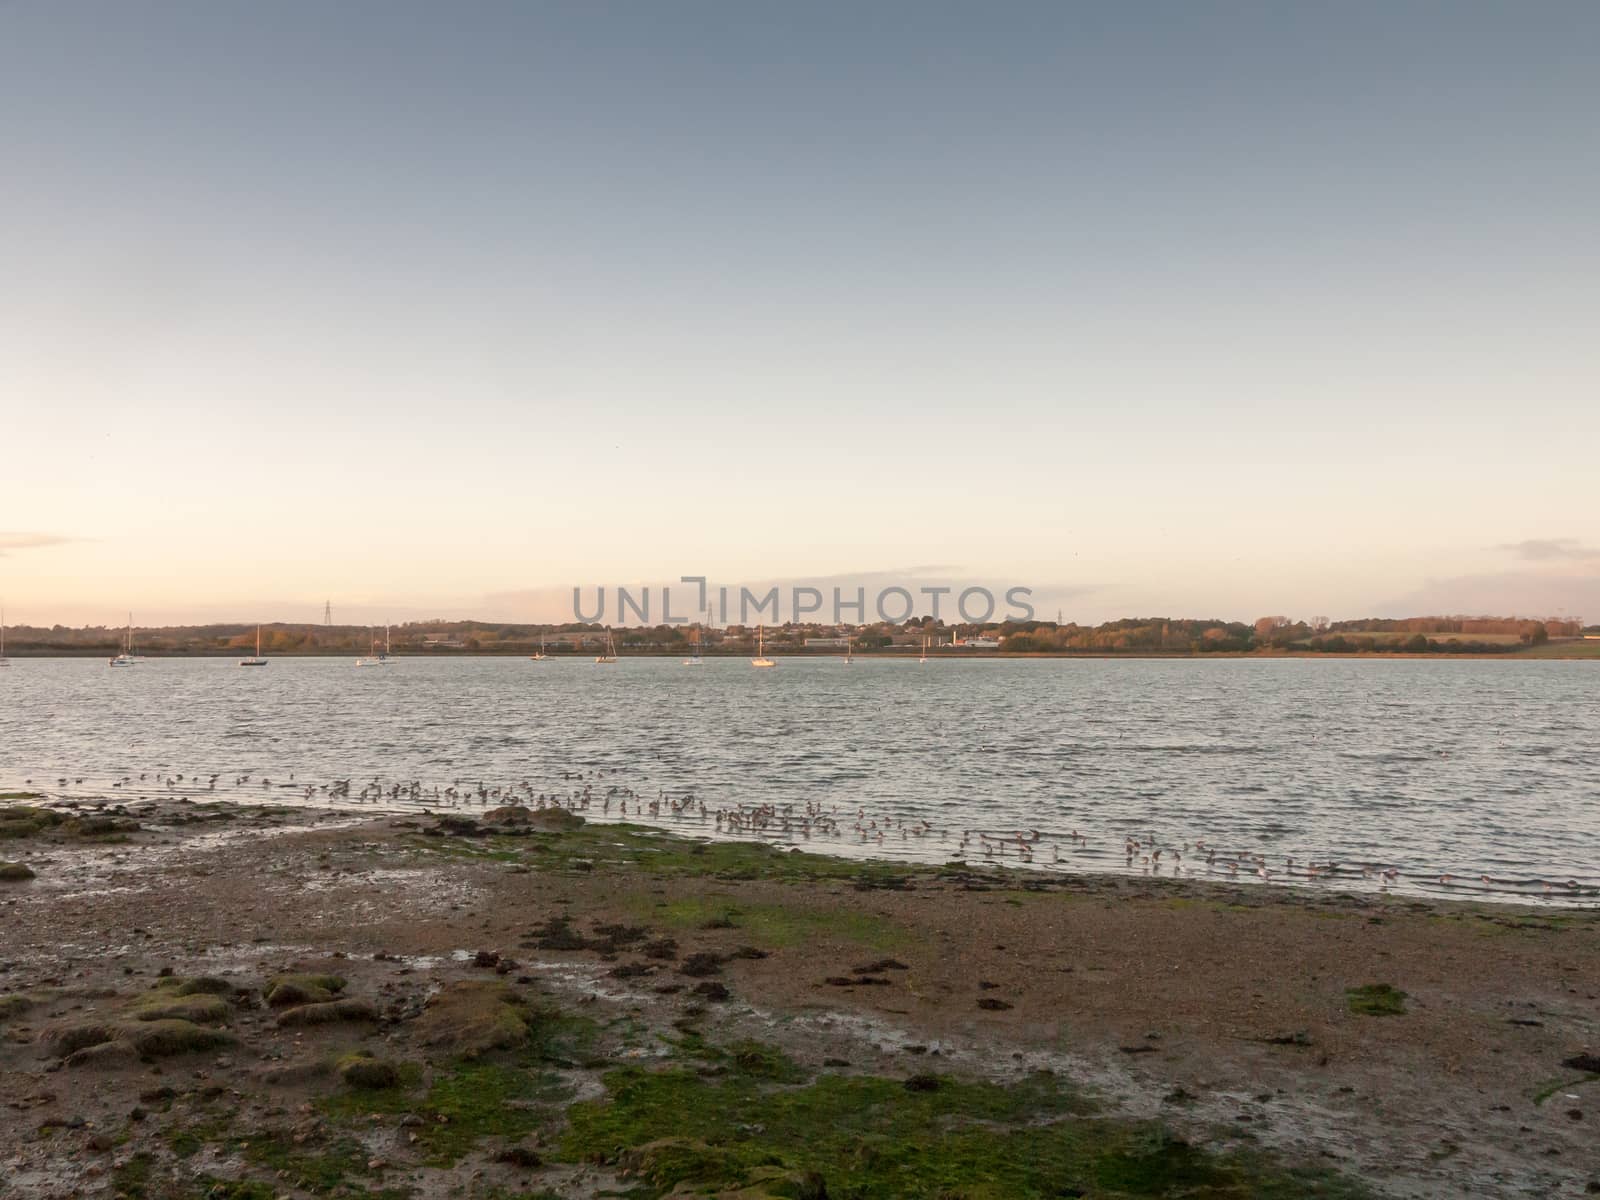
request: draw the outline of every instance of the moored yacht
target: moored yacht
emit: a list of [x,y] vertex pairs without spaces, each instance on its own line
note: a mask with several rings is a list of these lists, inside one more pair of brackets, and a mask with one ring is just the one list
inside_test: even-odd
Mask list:
[[256,632],[256,647],[254,656],[241,659],[238,664],[241,667],[263,667],[267,665],[267,660],[261,657],[261,640],[260,627],[258,626]]
[[371,631],[369,654],[355,660],[355,666],[361,667],[386,665],[389,659],[387,651],[388,641],[388,629],[386,626],[386,650],[380,653],[377,648],[375,629]]
[[109,660],[109,667],[129,667],[143,663],[145,659],[141,656],[133,654],[131,639],[131,614],[130,612],[125,638],[125,650]]
[[758,652],[756,657],[751,660],[751,665],[756,668],[773,668],[778,664],[772,659],[767,657],[764,652],[764,627],[758,624]]

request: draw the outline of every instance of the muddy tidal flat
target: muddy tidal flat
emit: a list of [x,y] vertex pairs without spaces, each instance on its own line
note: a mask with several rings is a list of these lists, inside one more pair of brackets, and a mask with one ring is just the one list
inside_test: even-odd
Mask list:
[[925,1198],[1132,1197],[1564,1197],[1600,1193],[1600,913],[1101,875],[1032,874],[985,865],[888,863],[715,842],[512,806],[474,815],[386,815],[170,800],[67,805],[8,795],[0,812],[0,1198],[521,1197]]

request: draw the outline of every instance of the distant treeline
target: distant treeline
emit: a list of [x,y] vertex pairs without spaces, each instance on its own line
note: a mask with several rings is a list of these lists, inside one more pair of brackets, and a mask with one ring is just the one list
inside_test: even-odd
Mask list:
[[1071,623],[1033,622],[1010,624],[1000,627],[1003,649],[1014,652],[1052,653],[1162,652],[1185,653],[1243,652],[1254,648],[1252,625],[1216,620],[1153,618],[1126,618],[1091,627]]
[[[952,625],[929,617],[850,628],[790,623],[765,629],[767,648],[782,654],[838,653],[846,635],[857,652],[919,650],[925,638],[945,653],[1088,654],[1395,653],[1503,654],[1588,632],[1577,619],[1443,616],[1300,621],[1274,615],[1249,623],[1211,619],[1153,617],[1120,619],[1092,626],[1042,621]],[[396,654],[530,654],[541,649],[555,656],[594,653],[608,638],[604,626],[583,623],[541,624],[435,620],[403,623],[386,632]],[[610,632],[620,652],[679,654],[698,647],[707,654],[743,654],[753,647],[756,631],[748,627],[707,628],[666,624],[618,628]],[[281,623],[260,626],[263,655],[358,655],[384,646],[386,631],[381,627]],[[256,626],[239,624],[132,629],[134,652],[158,655],[240,655],[255,650]],[[5,631],[8,652],[39,655],[112,655],[124,648],[125,629],[104,626],[73,628],[58,625],[50,628],[18,626]]]
[[1542,625],[1547,637],[1576,637],[1583,631],[1580,619],[1546,618],[1542,619],[1494,617],[1456,617],[1417,617],[1393,619],[1373,618],[1333,622],[1326,628],[1330,633],[1393,632],[1432,634],[1484,634],[1533,636]]
[[[385,627],[311,624],[264,624],[259,627],[262,654],[286,655],[363,654],[389,643],[395,652],[520,652],[538,647],[540,635],[555,640],[567,635],[578,645],[584,637],[605,637],[603,628],[578,624],[540,626],[466,621],[461,622],[427,621]],[[255,650],[257,625],[216,624],[199,626],[133,627],[132,644],[136,654],[232,654]],[[6,629],[8,651],[69,654],[114,654],[122,649],[129,632],[124,628],[97,626],[74,628],[57,625],[48,629],[20,625]]]
[[1492,654],[1513,652],[1523,647],[1543,645],[1553,637],[1577,638],[1582,632],[1581,620],[1558,618],[1537,619],[1510,617],[1429,616],[1393,619],[1377,618],[1331,622],[1319,617],[1308,623],[1277,616],[1258,619],[1253,629],[1256,648],[1336,653],[1455,653]]

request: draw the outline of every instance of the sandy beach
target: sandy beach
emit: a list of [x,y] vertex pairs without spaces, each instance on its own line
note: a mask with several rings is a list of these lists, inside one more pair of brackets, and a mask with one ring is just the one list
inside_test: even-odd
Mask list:
[[0,861],[26,866],[0,887],[0,1192],[5,1197],[603,1196],[1575,1196],[1600,1192],[1600,914],[1112,876],[1039,876],[978,866],[862,863],[512,809],[476,816],[366,817],[340,812],[167,801],[0,810]]

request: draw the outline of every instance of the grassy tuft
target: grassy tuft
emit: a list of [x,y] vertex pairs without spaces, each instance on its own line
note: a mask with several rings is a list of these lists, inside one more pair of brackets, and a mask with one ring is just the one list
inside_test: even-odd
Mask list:
[[271,1007],[281,1007],[330,1002],[345,989],[346,982],[341,976],[321,974],[290,974],[275,977],[270,980],[265,990],[265,999]]
[[430,999],[417,1023],[424,1044],[440,1049],[453,1058],[476,1059],[496,1049],[508,1049],[522,1045],[528,1039],[530,1015],[521,998],[507,985],[498,981],[473,980],[450,983]]
[[371,1091],[393,1090],[399,1087],[401,1080],[400,1070],[396,1065],[363,1052],[356,1052],[343,1057],[337,1064],[337,1071],[342,1081],[349,1087]]
[[376,1009],[369,1001],[352,998],[344,998],[323,1002],[303,1004],[282,1010],[276,1018],[276,1024],[283,1028],[297,1028],[349,1021],[376,1021],[379,1017]]
[[180,996],[201,995],[214,995],[227,996],[234,992],[234,985],[227,980],[212,976],[202,976],[183,978],[173,976],[158,981],[157,987],[167,989]]
[[163,1057],[192,1052],[206,1051],[231,1045],[234,1039],[224,1031],[208,1028],[182,1019],[159,1019],[135,1024],[124,1029],[116,1040],[127,1042],[140,1057]]
[[203,1024],[223,1024],[228,1020],[231,1010],[227,1002],[213,995],[197,994],[178,994],[175,989],[157,988],[142,996],[130,1007],[129,1013],[135,1020],[146,1021],[176,1019]]

